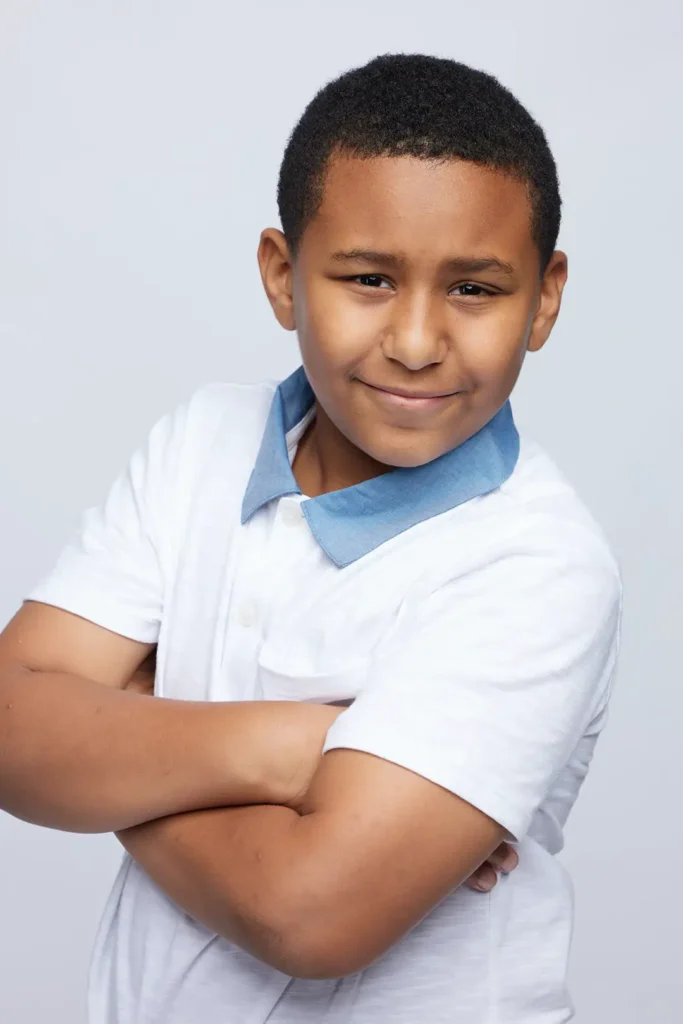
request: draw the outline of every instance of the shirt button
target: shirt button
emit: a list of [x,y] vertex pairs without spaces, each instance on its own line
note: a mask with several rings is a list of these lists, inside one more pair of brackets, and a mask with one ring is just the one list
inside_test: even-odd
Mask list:
[[254,626],[256,621],[256,610],[254,606],[250,604],[246,604],[240,609],[239,616],[239,621],[242,626],[246,628],[250,628]]
[[284,505],[282,509],[282,520],[285,525],[294,526],[301,524],[303,515],[301,507],[298,503]]

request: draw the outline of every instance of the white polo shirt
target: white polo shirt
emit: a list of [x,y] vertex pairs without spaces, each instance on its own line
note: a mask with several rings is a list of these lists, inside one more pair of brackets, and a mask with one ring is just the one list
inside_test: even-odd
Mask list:
[[89,1024],[452,1024],[561,1024],[573,1016],[565,978],[572,923],[572,885],[555,855],[606,715],[619,643],[622,589],[617,565],[597,524],[541,447],[517,433],[508,402],[474,438],[426,466],[394,471],[351,488],[310,499],[302,497],[290,468],[296,445],[313,413],[313,393],[301,368],[280,385],[209,384],[157,424],[99,508],[90,508],[53,570],[27,597],[59,606],[133,639],[158,643],[156,691],[159,696],[197,700],[283,699],[321,701],[356,698],[328,732],[325,746],[364,750],[409,768],[467,800],[501,823],[518,844],[521,865],[486,895],[460,886],[369,968],[337,980],[292,979],[211,932],[178,909],[126,853],[95,940],[89,987]]

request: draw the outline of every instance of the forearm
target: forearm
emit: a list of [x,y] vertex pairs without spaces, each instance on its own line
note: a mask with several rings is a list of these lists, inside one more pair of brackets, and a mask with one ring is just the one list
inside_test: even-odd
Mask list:
[[212,931],[223,936],[264,962],[286,973],[295,973],[300,966],[293,954],[296,947],[295,921],[288,895],[300,874],[304,819],[290,807],[262,805],[199,811],[151,822],[117,834],[120,841],[151,878],[181,908]]
[[277,797],[277,779],[263,752],[268,750],[268,729],[258,745],[255,740],[263,730],[268,711],[263,702],[213,703],[171,700],[122,691],[71,674],[30,672],[17,666],[4,666],[0,675],[0,807],[19,818],[48,827],[77,832],[114,831],[186,810],[267,801]]

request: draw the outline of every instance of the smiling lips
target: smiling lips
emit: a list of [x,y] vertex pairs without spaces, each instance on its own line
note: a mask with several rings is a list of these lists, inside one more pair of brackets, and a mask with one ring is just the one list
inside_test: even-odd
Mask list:
[[412,392],[397,388],[389,388],[362,381],[365,385],[373,391],[379,400],[392,406],[406,409],[421,410],[432,409],[440,405],[460,392],[457,391],[443,392]]

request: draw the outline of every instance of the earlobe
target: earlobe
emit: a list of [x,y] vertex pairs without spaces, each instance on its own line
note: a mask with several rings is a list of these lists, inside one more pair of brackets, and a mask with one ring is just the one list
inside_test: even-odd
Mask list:
[[295,330],[295,325],[292,285],[292,261],[284,234],[277,229],[267,228],[261,233],[257,255],[262,282],[270,304],[280,325],[287,330]]
[[547,340],[548,334],[543,335],[545,336],[536,335],[532,335],[527,346],[527,352],[537,352],[542,348]]

